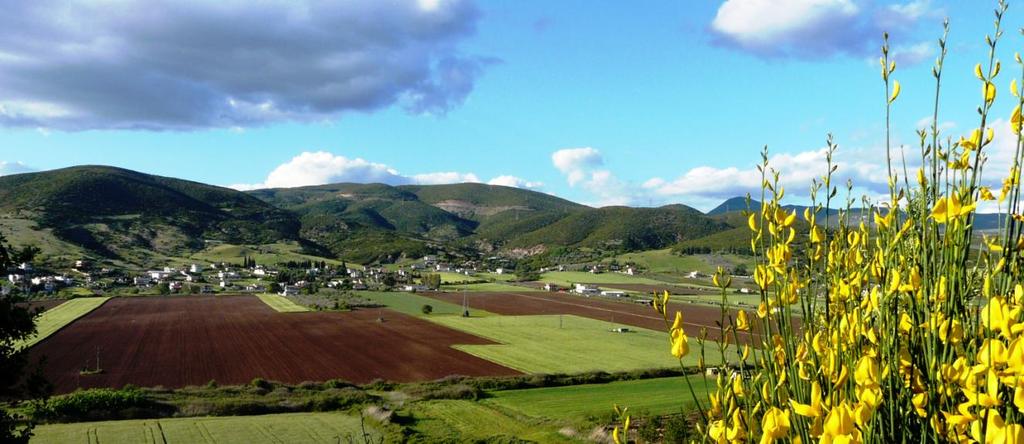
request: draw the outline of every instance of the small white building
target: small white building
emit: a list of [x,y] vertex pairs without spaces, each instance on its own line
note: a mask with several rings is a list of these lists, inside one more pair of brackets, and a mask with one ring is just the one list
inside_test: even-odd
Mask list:
[[203,271],[203,267],[199,264],[191,264],[189,268],[189,272],[194,274],[196,273],[200,273]]
[[581,284],[577,283],[574,287],[573,292],[580,294],[588,295],[592,295],[599,294],[600,291],[598,286],[593,284]]
[[621,298],[628,297],[628,294],[626,292],[622,291],[612,290],[608,290],[610,291],[601,291],[601,295],[603,296],[610,297],[614,297]]
[[286,285],[279,294],[283,296],[291,296],[298,295],[299,293],[299,287],[291,285]]
[[148,286],[152,284],[152,278],[149,276],[138,276],[133,278],[133,284],[137,286]]
[[412,292],[427,291],[430,289],[426,286],[422,285],[405,285],[403,288],[404,291]]
[[506,273],[508,271],[503,268],[498,268],[496,269],[495,270],[495,274],[502,275]]

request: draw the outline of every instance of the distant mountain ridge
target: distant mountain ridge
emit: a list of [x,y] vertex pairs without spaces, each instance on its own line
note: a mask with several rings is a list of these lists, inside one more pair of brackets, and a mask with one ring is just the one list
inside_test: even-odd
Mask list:
[[[249,245],[299,241],[310,253],[362,262],[383,261],[426,254],[439,249],[496,253],[532,254],[556,247],[586,247],[633,251],[671,247],[740,250],[750,239],[740,212],[748,207],[745,197],[733,197],[707,213],[677,203],[655,208],[614,207],[593,208],[537,191],[475,183],[440,185],[400,185],[344,183],[304,187],[254,190],[248,192],[106,166],[79,166],[70,168],[0,177],[0,228],[7,234],[32,234],[17,237],[21,243],[37,243],[48,249],[57,244],[64,254],[83,254],[137,264],[167,256],[183,256],[204,248],[209,241]],[[975,222],[980,227],[995,226],[995,215],[980,215]],[[760,202],[750,200],[751,208],[760,208]],[[801,213],[805,207],[788,205]]]

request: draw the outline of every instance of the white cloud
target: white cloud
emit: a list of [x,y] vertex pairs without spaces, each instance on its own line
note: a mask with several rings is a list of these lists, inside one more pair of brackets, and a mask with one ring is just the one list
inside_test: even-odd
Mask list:
[[480,179],[473,173],[445,172],[435,172],[431,173],[417,174],[412,176],[412,182],[419,184],[429,185],[457,183],[479,183]]
[[[392,185],[415,184],[429,185],[459,183],[483,183],[477,174],[452,171],[444,172],[434,172],[406,175],[385,164],[373,162],[360,158],[350,158],[324,151],[315,152],[303,152],[273,169],[262,183],[242,184],[232,184],[227,187],[243,191],[266,188],[284,188],[349,182],[356,183],[382,183]],[[533,182],[513,176],[503,175],[491,179],[488,183],[496,185],[516,186],[522,188],[538,188],[543,185],[539,182]]]
[[[716,35],[719,43],[766,57],[799,57],[813,59],[840,53],[862,56],[876,52],[882,31],[901,33],[931,10],[928,1],[914,1],[902,4],[884,5],[877,1],[833,0],[726,0],[719,8],[711,24],[711,29]],[[915,45],[904,50],[903,63],[912,64],[920,61],[929,54],[923,46]]]
[[569,148],[556,151],[552,154],[552,161],[554,166],[561,172],[566,175],[570,186],[574,186],[586,178],[586,171],[603,164],[603,158],[599,151],[591,147],[585,147],[581,148]]
[[544,184],[541,182],[535,182],[511,175],[500,175],[488,181],[488,185],[495,185],[528,189],[538,189],[542,188]]
[[36,169],[29,166],[21,162],[17,161],[12,162],[10,161],[0,161],[0,176],[4,176],[8,175],[24,173],[37,171]]
[[[685,171],[677,179],[668,180],[658,177],[647,180],[642,186],[646,191],[663,198],[679,199],[706,209],[706,204],[749,193],[758,194],[761,187],[761,174],[754,165],[748,168],[699,166]],[[780,172],[780,183],[787,189],[789,196],[806,197],[813,179],[820,178],[827,170],[827,148],[794,153],[782,153],[769,156],[769,167]],[[852,180],[855,186],[871,195],[884,190],[887,183],[885,165],[862,160],[870,157],[859,150],[845,150],[841,148],[836,151],[833,161],[839,168],[833,178],[834,184],[841,188],[845,186],[847,179]]]

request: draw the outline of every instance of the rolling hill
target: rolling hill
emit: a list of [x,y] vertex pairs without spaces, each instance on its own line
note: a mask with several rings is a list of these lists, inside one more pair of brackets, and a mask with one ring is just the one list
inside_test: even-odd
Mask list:
[[283,240],[298,240],[299,222],[291,213],[278,209],[256,198],[234,190],[183,180],[145,174],[123,169],[103,166],[80,166],[70,168],[0,177],[0,218],[9,221],[21,221],[39,231],[49,233],[60,242],[77,246],[89,254],[104,258],[144,263],[146,255],[172,255],[202,248],[206,239],[237,243],[267,243]]
[[[64,257],[89,256],[143,267],[173,258],[189,257],[215,241],[239,245],[269,245],[283,242],[298,246],[302,253],[366,263],[416,257],[441,249],[451,252],[533,254],[556,248],[593,248],[623,252],[659,249],[733,251],[741,253],[748,249],[749,235],[741,210],[748,208],[744,198],[731,198],[706,214],[679,203],[655,208],[613,207],[593,208],[536,191],[474,183],[439,185],[336,184],[243,192],[205,184],[104,166],[83,166],[0,177],[0,231],[18,245],[38,245],[46,255]],[[997,215],[979,215],[976,220],[979,230],[995,224]],[[790,205],[785,208],[802,212],[805,207]],[[750,206],[760,208],[755,199]]]

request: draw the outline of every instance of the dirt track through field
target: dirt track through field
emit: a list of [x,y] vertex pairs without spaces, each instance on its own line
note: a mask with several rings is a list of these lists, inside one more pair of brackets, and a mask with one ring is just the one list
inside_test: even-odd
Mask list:
[[[116,298],[31,348],[32,359],[47,356],[46,375],[60,394],[80,387],[120,387],[124,385],[178,387],[204,384],[212,379],[223,385],[246,383],[257,377],[291,383],[340,379],[356,383],[366,383],[378,378],[402,382],[435,379],[455,374],[473,376],[518,374],[519,372],[454,349],[452,344],[492,344],[488,340],[389,310],[365,310],[342,313],[333,312],[277,313],[253,296],[201,296]],[[94,367],[99,346],[101,375],[79,375],[82,367]],[[386,322],[376,321],[381,312]]]
[[[476,292],[452,293],[423,293],[424,295],[448,302],[462,304],[464,293],[470,307],[498,314],[509,315],[566,314],[575,315],[660,331],[667,330],[664,319],[650,306],[629,302],[621,302],[593,297],[587,297],[557,292],[524,292],[520,293],[508,292]],[[719,329],[715,322],[721,320],[721,312],[719,308],[691,304],[669,303],[669,313],[672,317],[677,310],[683,312],[684,328],[690,337],[696,337],[702,327],[708,329],[708,337],[713,339],[718,337]],[[730,309],[730,316],[735,316],[735,311]]]

